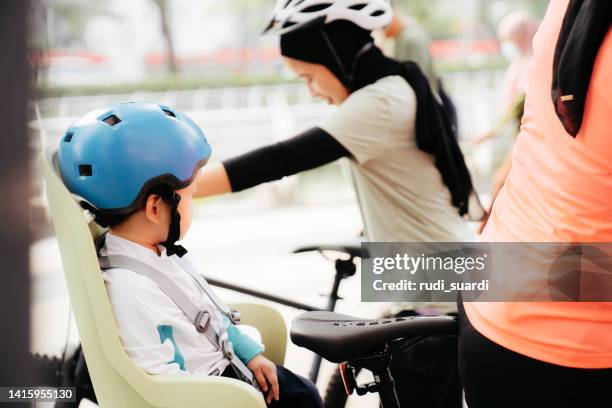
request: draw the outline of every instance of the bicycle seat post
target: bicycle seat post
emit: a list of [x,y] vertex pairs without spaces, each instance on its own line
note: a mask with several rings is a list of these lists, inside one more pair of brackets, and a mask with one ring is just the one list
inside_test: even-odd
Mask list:
[[357,359],[349,364],[367,369],[371,371],[374,377],[375,386],[368,384],[358,388],[363,388],[362,391],[357,393],[361,395],[367,392],[378,392],[380,397],[382,408],[401,408],[399,402],[395,387],[395,382],[390,369],[390,364],[392,356],[387,345],[384,352],[376,355]]
[[381,406],[384,408],[400,408],[399,400],[396,391],[395,386],[395,382],[390,370],[389,363],[390,359],[389,357],[387,364],[381,372],[377,374],[374,371],[375,379],[378,375],[379,394],[381,401]]
[[[335,271],[334,279],[325,310],[334,311],[337,301],[342,298],[338,295],[339,287],[342,280],[355,274],[356,270],[356,266],[354,262],[354,257],[350,256],[349,260],[336,259],[334,263]],[[309,379],[316,383],[321,364],[321,357],[316,354],[309,374]]]
[[[327,259],[331,260],[325,255],[324,251],[334,251],[343,253],[348,255],[348,259],[335,259],[334,263],[335,273],[331,291],[328,296],[327,304],[323,310],[330,311],[334,311],[336,306],[337,301],[342,298],[338,294],[339,288],[341,283],[344,279],[354,275],[356,272],[355,258],[361,257],[361,247],[357,245],[339,245],[333,244],[331,245],[317,245],[300,247],[293,251],[295,253],[317,251]],[[316,383],[321,363],[321,356],[315,354],[310,372],[308,377],[312,382]]]
[[352,257],[347,260],[340,259],[336,259],[334,263],[335,270],[335,274],[331,292],[329,296],[328,303],[325,309],[330,311],[334,311],[337,301],[342,298],[338,295],[339,287],[342,280],[346,278],[354,275],[356,271],[356,266],[354,262],[354,258]]

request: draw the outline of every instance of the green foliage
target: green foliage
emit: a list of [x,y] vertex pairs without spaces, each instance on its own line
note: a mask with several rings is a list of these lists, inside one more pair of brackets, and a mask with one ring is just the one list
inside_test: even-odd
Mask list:
[[86,26],[89,19],[96,16],[109,16],[115,18],[119,17],[109,9],[109,0],[98,0],[94,2],[76,2],[72,0],[56,0],[47,3],[48,9],[48,14],[47,18],[51,18],[56,27],[64,27],[58,35],[62,38],[49,38],[50,45],[54,46],[55,40],[59,41],[62,47],[69,45],[76,45],[80,44]]
[[283,83],[287,83],[287,79],[279,75],[239,75],[208,77],[204,78],[200,77],[187,77],[167,75],[148,79],[138,82],[108,85],[53,86],[42,83],[37,88],[38,97],[74,96],[81,95],[122,94],[136,92],[158,92],[172,90],[191,90],[203,88],[213,88],[247,86],[257,84],[261,85]]

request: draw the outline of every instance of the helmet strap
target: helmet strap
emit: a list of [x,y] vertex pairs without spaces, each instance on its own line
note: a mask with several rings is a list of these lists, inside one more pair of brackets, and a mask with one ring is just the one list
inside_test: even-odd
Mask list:
[[358,60],[367,52],[374,47],[373,42],[369,42],[362,47],[357,53],[354,58],[350,71],[351,72],[347,71],[337,53],[336,50],[327,33],[321,26],[320,30],[325,41],[343,75],[346,82],[345,85],[351,87],[354,79],[354,73]]
[[343,64],[336,51],[336,50],[327,33],[321,26],[320,31],[327,46],[335,60],[343,75],[346,82],[345,85],[349,85],[352,81],[352,77],[346,70]]
[[351,76],[355,76],[353,74],[356,68],[356,66],[360,58],[365,54],[371,49],[375,47],[373,42],[368,42],[370,43],[365,44],[356,54],[352,64],[351,71]]
[[183,246],[175,244],[180,237],[180,223],[181,217],[178,211],[178,207],[181,197],[173,190],[168,197],[169,202],[171,206],[171,220],[167,238],[162,244],[166,249],[167,256],[171,256],[176,254],[179,258],[185,255],[187,251]]

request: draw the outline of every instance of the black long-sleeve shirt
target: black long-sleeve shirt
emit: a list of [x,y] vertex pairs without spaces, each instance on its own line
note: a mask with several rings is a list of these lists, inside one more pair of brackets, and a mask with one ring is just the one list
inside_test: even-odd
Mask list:
[[284,177],[315,168],[334,161],[342,157],[351,157],[350,152],[328,133],[316,126],[294,137],[284,141],[268,145],[227,160],[223,161],[233,192],[241,191],[262,183],[280,179]]

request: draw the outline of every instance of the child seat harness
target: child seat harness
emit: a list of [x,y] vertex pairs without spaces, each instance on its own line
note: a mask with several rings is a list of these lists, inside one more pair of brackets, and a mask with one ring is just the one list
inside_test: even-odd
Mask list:
[[[231,344],[226,336],[222,338],[227,331],[225,324],[221,324],[221,329],[217,330],[212,323],[212,316],[208,311],[203,309],[193,302],[180,286],[165,274],[154,267],[133,257],[122,255],[98,256],[101,271],[105,271],[112,268],[120,268],[127,269],[149,278],[184,312],[194,325],[197,332],[203,334],[229,361],[232,368],[239,379],[248,383],[258,389],[257,383],[252,373],[236,355]],[[219,312],[230,320],[230,324],[238,324],[240,320],[240,314],[232,310],[217,297],[203,277],[199,274],[186,262],[180,258],[176,257],[177,264],[195,281],[201,292],[209,298]]]

